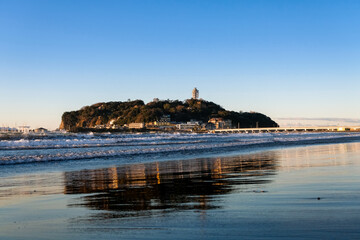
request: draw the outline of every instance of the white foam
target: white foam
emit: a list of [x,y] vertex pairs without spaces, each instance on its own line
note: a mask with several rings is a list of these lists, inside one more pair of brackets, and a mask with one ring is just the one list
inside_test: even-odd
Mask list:
[[115,134],[97,135],[72,134],[53,138],[22,139],[18,140],[0,140],[0,164],[24,163],[54,161],[78,159],[99,158],[139,154],[174,153],[182,151],[194,152],[198,151],[211,150],[234,147],[239,147],[262,144],[291,143],[295,142],[355,137],[360,137],[360,133],[269,133],[247,134],[185,134],[125,134],[119,135]]

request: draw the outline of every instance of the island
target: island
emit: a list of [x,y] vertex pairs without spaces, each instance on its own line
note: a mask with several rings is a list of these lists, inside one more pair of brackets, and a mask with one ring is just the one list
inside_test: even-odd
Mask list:
[[203,132],[218,129],[235,128],[276,127],[280,126],[269,117],[263,114],[255,112],[238,112],[226,110],[221,106],[210,101],[193,98],[182,101],[178,100],[160,100],[156,98],[154,100],[146,104],[141,100],[109,102],[103,102],[84,107],[76,111],[71,111],[63,113],[60,129],[72,132],[107,132],[136,131],[178,131]]

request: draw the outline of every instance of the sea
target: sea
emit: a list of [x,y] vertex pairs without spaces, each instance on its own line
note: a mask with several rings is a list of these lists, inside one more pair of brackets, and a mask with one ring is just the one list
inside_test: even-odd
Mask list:
[[74,134],[70,133],[62,134],[53,134],[23,135],[10,137],[0,140],[0,165],[5,165],[26,164],[27,168],[32,166],[32,164],[37,166],[51,162],[55,162],[59,163],[66,162],[70,165],[78,162],[85,161],[92,164],[107,162],[116,163],[124,163],[145,162],[159,160],[178,159],[224,155],[253,151],[260,151],[265,149],[292,146],[296,146],[318,144],[325,144],[343,142],[351,142],[360,140],[360,133],[338,132],[333,133],[329,132],[321,133],[269,133],[247,134],[187,134],[182,133],[172,134],[157,134],[153,133],[145,134],[96,134],[92,133],[86,134]]
[[4,136],[0,137],[0,239],[88,239],[95,236],[107,239],[241,239],[359,239],[360,233],[360,132],[292,132],[288,133],[215,134],[211,133],[179,133],[99,134],[57,133]]

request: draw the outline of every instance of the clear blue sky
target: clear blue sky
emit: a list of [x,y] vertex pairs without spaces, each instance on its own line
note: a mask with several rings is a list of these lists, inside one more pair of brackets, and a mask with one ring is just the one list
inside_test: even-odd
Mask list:
[[273,1],[269,0],[227,1],[166,0],[162,1],[122,0],[106,1],[0,0],[0,125],[28,125],[53,129],[59,126],[62,112],[78,109],[85,105],[106,101],[125,101],[129,99],[143,99],[146,103],[154,98],[183,100],[191,97],[191,90],[196,86],[200,91],[200,98],[218,103],[227,109],[237,111],[259,111],[275,119],[304,118],[352,118],[356,122],[360,117],[359,105],[360,69],[360,1],[330,0]]

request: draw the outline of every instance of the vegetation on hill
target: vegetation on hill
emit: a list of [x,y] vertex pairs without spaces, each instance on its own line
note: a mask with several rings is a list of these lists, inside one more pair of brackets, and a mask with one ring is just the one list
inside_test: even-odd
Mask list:
[[228,111],[215,103],[203,100],[189,99],[184,101],[174,100],[153,101],[146,104],[141,100],[130,101],[126,102],[116,102],[98,103],[90,106],[86,106],[77,111],[65,112],[62,117],[62,122],[60,128],[67,130],[74,131],[78,128],[93,128],[98,125],[107,125],[111,124],[120,126],[135,122],[139,123],[144,122],[151,122],[159,120],[164,115],[170,115],[171,121],[178,122],[186,122],[192,120],[207,122],[210,118],[219,117],[225,119],[231,120],[234,126],[240,126],[241,128],[250,127],[277,127],[278,124],[263,114],[251,112],[240,112]]

